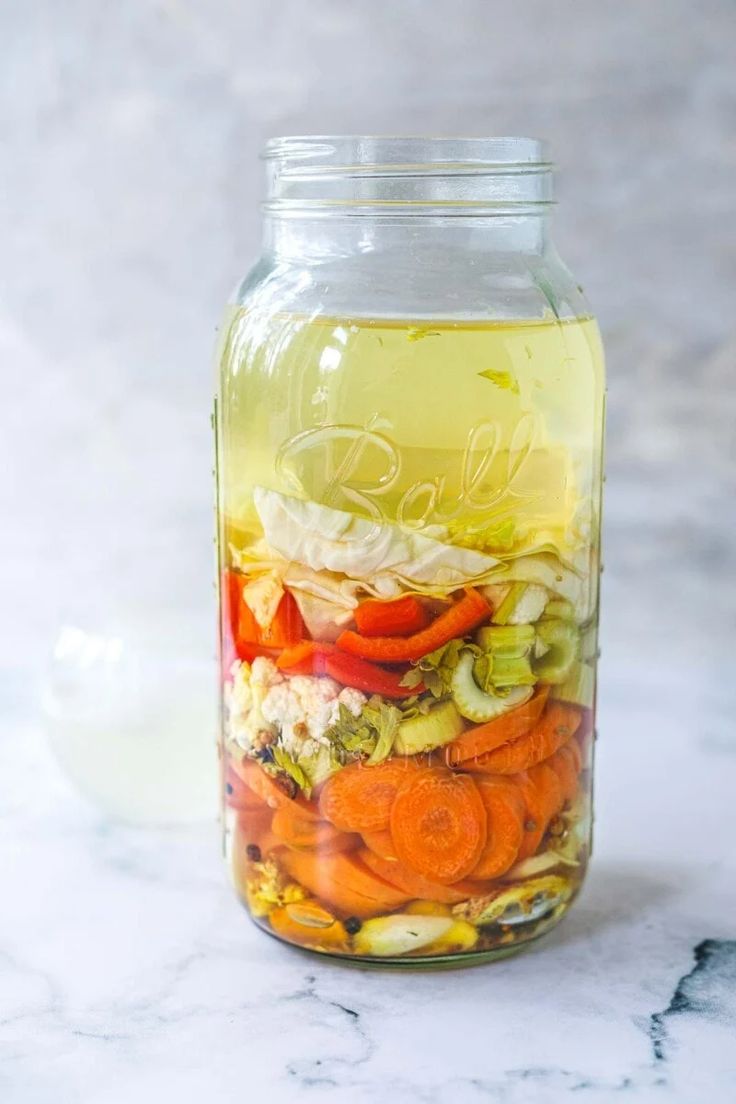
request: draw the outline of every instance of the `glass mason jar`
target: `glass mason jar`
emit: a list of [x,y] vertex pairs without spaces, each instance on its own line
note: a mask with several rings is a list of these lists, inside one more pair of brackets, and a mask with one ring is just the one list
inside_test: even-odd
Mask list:
[[361,963],[427,965],[483,960],[510,954],[556,925],[580,889],[590,851],[604,380],[599,331],[579,288],[550,243],[551,165],[541,142],[530,139],[307,138],[276,139],[266,146],[265,252],[234,295],[223,329],[216,415],[221,616],[223,790],[225,851],[236,889],[258,926],[291,944]]

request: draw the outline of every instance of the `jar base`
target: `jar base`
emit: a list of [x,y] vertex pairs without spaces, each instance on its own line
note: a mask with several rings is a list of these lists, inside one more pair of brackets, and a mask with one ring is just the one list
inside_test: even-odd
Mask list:
[[472,950],[443,955],[400,957],[379,957],[331,952],[314,947],[301,946],[284,938],[254,917],[249,917],[257,928],[279,943],[286,946],[303,955],[323,959],[335,964],[363,970],[398,970],[424,972],[435,970],[447,971],[495,962],[518,955],[529,949],[560,924],[567,914],[574,897],[562,911],[545,919],[535,921],[533,932],[512,943],[479,950]]

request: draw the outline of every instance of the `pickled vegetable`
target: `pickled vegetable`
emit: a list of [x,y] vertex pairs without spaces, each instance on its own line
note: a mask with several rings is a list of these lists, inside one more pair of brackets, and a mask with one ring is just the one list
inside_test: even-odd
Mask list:
[[[428,335],[421,326],[281,318],[267,335],[243,312],[228,331],[224,355],[226,384],[220,421],[223,714],[223,793],[228,857],[238,892],[258,922],[282,940],[318,953],[391,963],[494,954],[533,938],[563,914],[581,882],[590,849],[590,748],[594,694],[595,546],[597,520],[588,485],[598,456],[580,450],[597,396],[590,383],[594,328],[590,321],[481,327],[441,324]],[[356,371],[350,389],[336,391],[322,359],[348,358]],[[420,420],[409,402],[397,403],[398,389],[437,390]],[[278,401],[270,371],[274,363],[290,382]],[[452,363],[459,380],[449,387],[445,368]],[[563,402],[551,380],[565,379]]]

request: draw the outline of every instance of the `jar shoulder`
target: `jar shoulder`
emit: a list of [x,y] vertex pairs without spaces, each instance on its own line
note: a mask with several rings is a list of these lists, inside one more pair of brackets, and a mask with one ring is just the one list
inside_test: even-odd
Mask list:
[[441,250],[416,247],[408,254],[403,250],[334,257],[319,261],[290,258],[287,262],[267,253],[259,258],[233,292],[230,305],[267,316],[286,312],[311,316],[410,319],[533,320],[558,317],[562,319],[590,317],[593,313],[578,282],[552,247],[540,253],[486,253],[449,247]]

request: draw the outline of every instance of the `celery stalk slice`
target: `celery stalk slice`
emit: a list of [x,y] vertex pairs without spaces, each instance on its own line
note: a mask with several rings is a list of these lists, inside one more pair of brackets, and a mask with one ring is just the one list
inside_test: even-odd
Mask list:
[[495,624],[503,626],[507,623],[517,604],[527,588],[528,584],[524,582],[513,582],[510,587],[509,590],[493,615],[492,619]]

